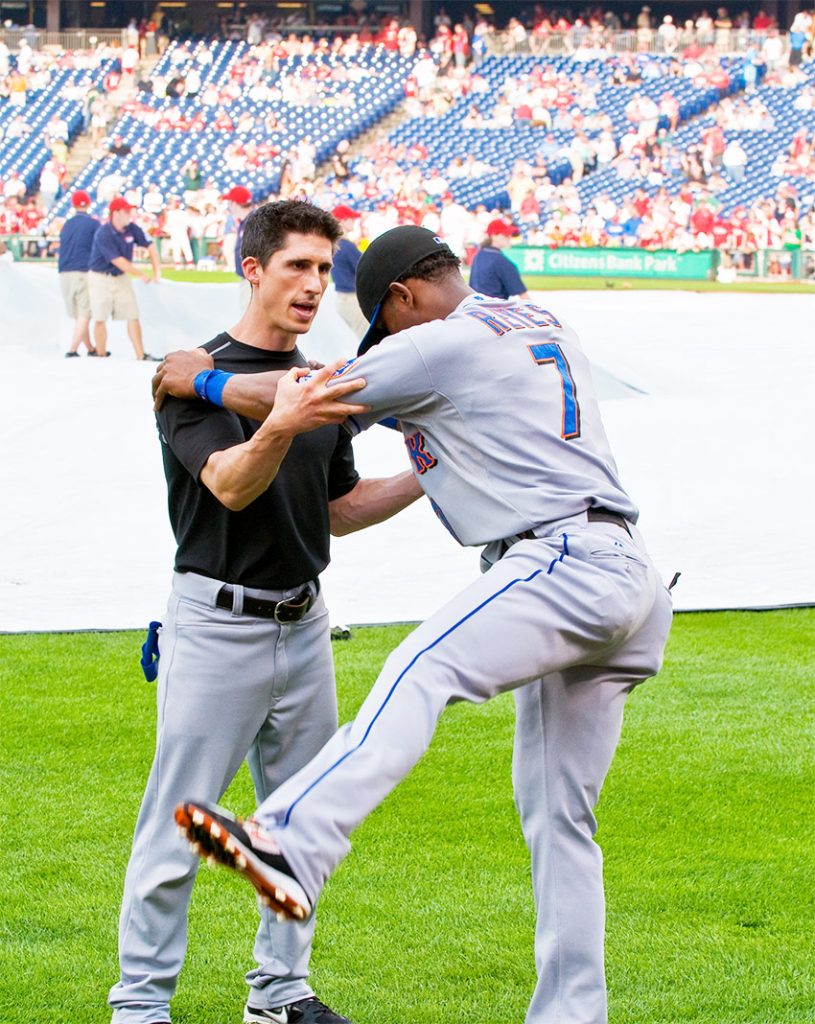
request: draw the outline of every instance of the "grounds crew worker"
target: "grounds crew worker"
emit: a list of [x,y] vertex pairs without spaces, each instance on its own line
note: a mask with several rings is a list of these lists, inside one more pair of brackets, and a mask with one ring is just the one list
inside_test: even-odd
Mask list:
[[[159,257],[156,244],[148,239],[139,226],[131,221],[131,211],[135,208],[123,197],[114,197],[109,206],[110,219],[98,229],[93,240],[88,281],[95,343],[98,357],[107,356],[107,335],[106,322],[109,318],[127,321],[127,331],[138,360],[147,361],[159,361],[157,357],[144,352],[138,306],[130,277],[138,277],[147,283],[160,281]],[[132,262],[133,252],[136,245],[147,249],[152,267],[152,272],[143,271]]]
[[66,357],[77,357],[80,344],[84,344],[90,356],[96,356],[97,352],[91,343],[89,330],[91,311],[88,287],[88,273],[93,240],[100,225],[97,219],[89,215],[88,210],[91,205],[91,196],[83,190],[76,190],[71,197],[71,204],[75,211],[74,215],[65,221],[59,235],[58,269],[60,285],[67,313],[74,321],[74,329],[69,349],[65,354]]
[[495,219],[488,224],[486,231],[486,236],[472,263],[469,282],[471,288],[481,294],[501,299],[520,298],[527,300],[530,298],[516,265],[503,254],[502,250],[510,246],[513,238],[518,234],[517,229],[502,219]]

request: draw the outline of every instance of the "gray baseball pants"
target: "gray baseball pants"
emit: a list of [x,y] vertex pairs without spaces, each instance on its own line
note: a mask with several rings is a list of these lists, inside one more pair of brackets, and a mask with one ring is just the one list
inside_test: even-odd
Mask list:
[[[219,800],[244,759],[248,762],[259,802],[308,762],[337,729],[336,697],[327,610],[320,594],[302,621],[286,625],[242,615],[243,596],[285,600],[301,590],[271,591],[235,587],[232,611],[217,608],[214,601],[223,583],[193,573],[176,574],[160,639],[156,753],[138,817],[126,879],[119,928],[120,981],[109,992],[114,1024],[152,1024],[170,1019],[169,1005],[185,955],[189,898],[199,860],[177,833],[173,818],[174,807],[192,793],[206,800]],[[313,994],[307,982],[314,918],[302,925],[279,922],[262,907],[254,951],[257,967],[247,974],[252,1006],[278,1007]]]
[[298,879],[312,898],[350,848],[348,836],[411,769],[428,747],[441,712],[452,701],[483,702],[504,691],[515,690],[518,722],[513,771],[516,799],[532,861],[537,917],[535,949],[538,980],[526,1024],[607,1024],[603,953],[605,916],[601,852],[593,840],[596,827],[594,808],[619,738],[626,695],[636,684],[658,672],[671,620],[671,602],[635,531],[633,538],[616,524],[589,521],[583,513],[536,531],[537,539],[517,541],[487,572],[424,623],[391,654],[354,722],[342,727],[315,759],[274,793],[256,812],[256,819],[275,834]]

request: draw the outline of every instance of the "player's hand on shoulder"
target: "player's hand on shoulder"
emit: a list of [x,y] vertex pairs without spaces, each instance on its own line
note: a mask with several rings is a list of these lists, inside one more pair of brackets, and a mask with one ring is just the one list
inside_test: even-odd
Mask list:
[[353,378],[334,381],[328,386],[335,371],[346,364],[341,359],[317,370],[306,367],[294,368],[278,381],[274,407],[269,418],[277,427],[292,435],[306,432],[326,424],[343,422],[349,415],[360,414],[367,411],[368,406],[342,400],[365,387],[365,378]]
[[193,384],[195,378],[201,371],[214,369],[214,362],[210,354],[203,349],[198,348],[190,350],[181,350],[169,353],[159,365],[152,381],[152,391],[155,411],[159,411],[165,398],[169,396],[187,399],[195,399],[196,395]]

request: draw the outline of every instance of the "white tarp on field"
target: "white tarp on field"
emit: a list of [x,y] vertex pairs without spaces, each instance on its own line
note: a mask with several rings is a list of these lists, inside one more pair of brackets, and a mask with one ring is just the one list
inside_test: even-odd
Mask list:
[[[548,292],[539,300],[576,327],[593,362],[606,425],[624,482],[641,507],[641,528],[666,580],[678,569],[684,574],[674,594],[678,609],[752,607],[815,602],[815,566],[810,519],[815,502],[812,397],[815,387],[815,296],[612,291]],[[138,627],[163,614],[174,546],[167,519],[164,484],[149,396],[150,364],[136,364],[121,324],[110,330],[110,360],[63,359],[70,326],[62,309],[54,270],[0,263],[0,347],[5,361],[1,406],[3,488],[0,510],[0,631]],[[477,551],[458,548],[423,501],[386,525],[333,542],[333,563],[322,579],[334,624],[423,619],[477,572]],[[155,353],[195,345],[235,322],[239,303],[237,286],[162,284],[138,286],[147,349]],[[377,428],[355,442],[358,463],[364,475],[387,475],[408,465],[398,434]],[[352,339],[335,315],[330,294],[303,348],[309,356],[325,360],[351,352]]]

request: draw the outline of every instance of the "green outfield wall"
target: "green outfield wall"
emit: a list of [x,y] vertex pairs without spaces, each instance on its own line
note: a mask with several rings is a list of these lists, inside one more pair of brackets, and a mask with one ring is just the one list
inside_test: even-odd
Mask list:
[[691,280],[708,280],[714,276],[714,253],[680,253],[668,250],[651,251],[628,248],[550,248],[526,246],[517,246],[506,250],[506,255],[515,262],[522,274],[540,274],[556,276],[657,277]]

